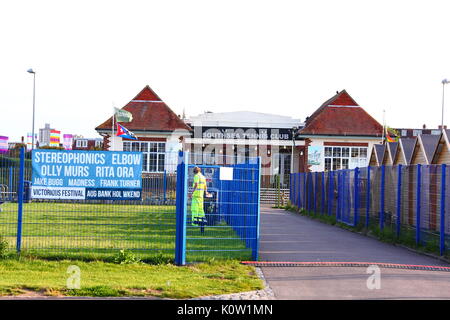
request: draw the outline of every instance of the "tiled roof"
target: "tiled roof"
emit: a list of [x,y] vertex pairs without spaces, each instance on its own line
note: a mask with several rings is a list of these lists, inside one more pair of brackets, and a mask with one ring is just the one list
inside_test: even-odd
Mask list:
[[450,140],[450,130],[448,129],[443,130],[445,131],[445,134],[448,140]]
[[305,127],[299,131],[298,135],[328,135],[351,136],[382,136],[383,126],[379,123],[354,101],[352,97],[344,89],[325,102],[306,120]]
[[388,144],[389,149],[392,159],[392,161],[395,161],[395,158],[398,151],[398,144],[400,143],[396,142],[391,142],[389,143]]
[[[151,88],[147,85],[140,93],[125,106],[121,109],[131,112],[133,116],[133,121],[121,123],[128,129],[132,131],[146,131],[161,132],[173,131],[177,129],[183,129],[191,131],[192,129],[171,110],[154,92]],[[109,117],[106,121],[96,127],[96,130],[111,130],[112,124],[112,117]]]
[[423,134],[425,135],[420,135],[420,139],[422,143],[423,151],[424,149],[427,160],[431,163],[434,155],[438,146],[441,136],[439,135]]
[[399,140],[402,147],[407,165],[409,165],[411,162],[414,150],[417,140],[416,138],[401,138]]
[[384,144],[374,144],[375,152],[378,164],[381,165],[383,161],[385,150],[386,145]]

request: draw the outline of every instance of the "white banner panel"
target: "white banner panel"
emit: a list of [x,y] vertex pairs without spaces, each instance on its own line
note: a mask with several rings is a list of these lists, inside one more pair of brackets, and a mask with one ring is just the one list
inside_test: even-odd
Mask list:
[[85,188],[70,187],[56,187],[36,186],[32,186],[31,195],[32,198],[43,199],[49,199],[72,200],[84,200],[86,197]]

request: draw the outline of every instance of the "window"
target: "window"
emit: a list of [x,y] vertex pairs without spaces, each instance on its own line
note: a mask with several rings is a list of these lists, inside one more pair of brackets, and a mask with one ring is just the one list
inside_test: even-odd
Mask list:
[[88,144],[88,141],[86,140],[76,140],[76,147],[79,148],[87,148]]
[[103,143],[103,141],[101,140],[96,140],[95,143],[95,147],[102,147]]
[[367,147],[324,147],[324,167],[325,171],[347,169],[353,169],[357,167],[363,167],[367,166]]
[[164,172],[165,168],[165,142],[145,142],[147,141],[132,142],[124,141],[123,144],[123,151],[134,151],[143,153],[143,172]]

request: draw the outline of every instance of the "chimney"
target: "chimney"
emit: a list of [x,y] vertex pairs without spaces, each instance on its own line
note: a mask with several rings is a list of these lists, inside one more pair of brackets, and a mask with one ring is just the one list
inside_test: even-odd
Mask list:
[[426,124],[423,124],[423,129],[426,129]]
[[442,126],[440,125],[438,125],[438,129],[441,130],[442,130]]

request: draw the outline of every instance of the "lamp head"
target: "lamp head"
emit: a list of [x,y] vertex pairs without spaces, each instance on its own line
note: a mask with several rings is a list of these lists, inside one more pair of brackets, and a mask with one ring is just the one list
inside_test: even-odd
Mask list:
[[450,81],[446,79],[443,79],[442,81],[442,85],[443,83],[444,85],[450,83]]
[[31,68],[27,70],[28,73],[35,74],[35,70],[34,72],[32,68]]

